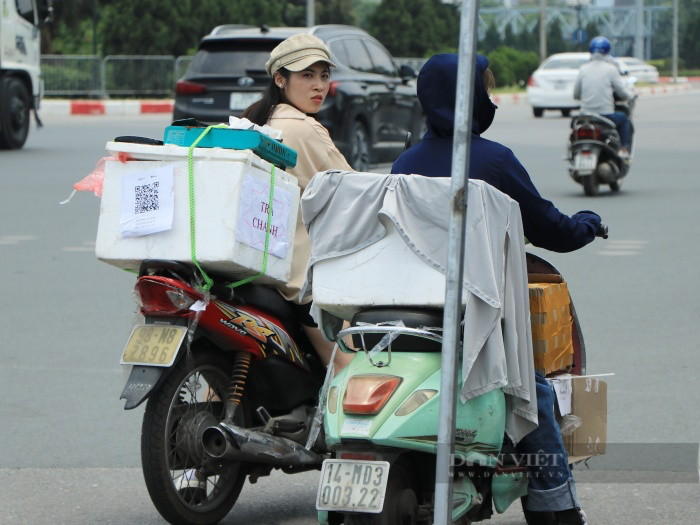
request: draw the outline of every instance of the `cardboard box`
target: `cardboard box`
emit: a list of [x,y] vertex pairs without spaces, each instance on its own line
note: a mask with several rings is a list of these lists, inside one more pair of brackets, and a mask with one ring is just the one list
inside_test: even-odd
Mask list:
[[606,381],[593,377],[573,377],[571,381],[571,413],[581,419],[582,425],[569,434],[562,437],[570,461],[577,461],[591,456],[602,455],[606,453],[607,430],[607,385]]
[[[132,160],[126,162],[108,161],[106,165],[96,244],[96,255],[101,260],[123,269],[137,270],[143,259],[164,259],[192,262],[190,197],[188,167],[188,148],[171,145],[157,146],[112,142],[107,144],[107,150],[114,155],[127,153]],[[220,273],[232,281],[258,274],[263,266],[264,242],[272,165],[247,150],[237,151],[218,148],[195,148],[193,152],[195,249],[196,259],[206,271]],[[257,280],[262,284],[285,283],[290,276],[300,192],[296,178],[276,168],[271,241],[272,247],[268,256],[266,275]],[[172,198],[169,205],[166,201],[166,184],[160,184],[160,196],[165,200],[159,211],[170,211],[171,226],[155,233],[125,232],[125,214],[123,203],[139,221],[142,215],[135,215],[129,191],[134,192],[134,186],[125,187],[132,178],[157,173],[161,168],[172,181]]]
[[559,283],[528,283],[535,368],[544,375],[556,371],[568,369],[573,364],[572,317],[570,311],[570,299],[567,286],[565,282]]

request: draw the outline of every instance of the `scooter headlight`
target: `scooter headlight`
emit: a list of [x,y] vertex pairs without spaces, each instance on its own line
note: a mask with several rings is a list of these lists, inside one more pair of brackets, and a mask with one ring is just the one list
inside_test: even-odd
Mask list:
[[376,414],[383,408],[400,384],[402,379],[399,377],[387,375],[360,375],[351,377],[347,384],[347,386],[343,400],[343,412],[347,414],[353,414],[372,415]]

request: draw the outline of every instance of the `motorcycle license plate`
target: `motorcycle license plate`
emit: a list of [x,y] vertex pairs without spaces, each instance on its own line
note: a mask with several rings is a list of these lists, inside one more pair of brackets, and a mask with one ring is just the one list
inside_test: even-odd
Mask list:
[[182,342],[187,332],[187,327],[181,326],[171,326],[139,325],[134,328],[127,343],[120,362],[126,365],[144,365],[168,367],[172,365]]
[[385,461],[369,461],[329,459],[323,462],[316,504],[317,510],[374,513],[380,513],[383,507],[390,465]]
[[595,170],[597,162],[597,154],[591,154],[585,155],[581,154],[577,154],[574,158],[574,169],[578,171],[591,171]]

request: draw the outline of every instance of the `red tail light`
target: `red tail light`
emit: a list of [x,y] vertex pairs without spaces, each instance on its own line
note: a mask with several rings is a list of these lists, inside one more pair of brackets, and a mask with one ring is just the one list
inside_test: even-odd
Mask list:
[[376,455],[372,453],[362,453],[344,452],[340,452],[340,458],[343,459],[355,460],[364,461],[372,461],[376,460]]
[[336,96],[338,86],[340,85],[340,81],[331,81],[329,87],[328,96]]
[[171,316],[189,314],[189,308],[202,297],[166,281],[150,278],[140,278],[134,288],[134,296],[141,308],[141,312],[145,315],[156,316]]
[[348,382],[342,405],[344,413],[349,414],[359,414],[370,415],[377,414],[387,402],[399,385],[401,381],[400,377],[385,375],[358,375],[351,378]]
[[576,128],[576,138],[579,140],[583,139],[584,140],[600,140],[601,132],[600,128],[586,127]]
[[537,86],[537,82],[535,81],[534,76],[530,76],[527,85],[530,87],[535,87]]
[[203,84],[181,80],[176,83],[176,94],[181,95],[194,95],[204,93],[206,90],[206,86]]

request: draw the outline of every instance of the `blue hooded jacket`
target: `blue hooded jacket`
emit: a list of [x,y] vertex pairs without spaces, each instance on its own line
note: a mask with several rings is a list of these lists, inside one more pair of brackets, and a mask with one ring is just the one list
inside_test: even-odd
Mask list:
[[[519,203],[525,235],[533,245],[558,252],[569,252],[582,247],[594,240],[601,218],[591,211],[582,211],[570,217],[560,212],[552,202],[541,197],[525,169],[510,149],[498,143],[485,139],[479,136],[489,128],[494,118],[496,107],[490,99],[481,76],[488,66],[487,58],[477,54],[474,91],[472,131],[470,157],[470,178],[483,180],[508,195]],[[458,58],[456,54],[439,54],[430,58],[420,71],[417,87],[419,100],[425,113],[428,131],[420,142],[402,153],[392,166],[392,173],[445,177],[451,177],[454,121]]]

